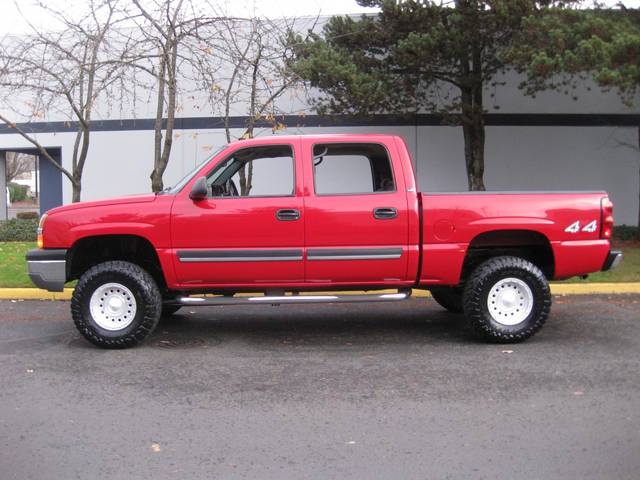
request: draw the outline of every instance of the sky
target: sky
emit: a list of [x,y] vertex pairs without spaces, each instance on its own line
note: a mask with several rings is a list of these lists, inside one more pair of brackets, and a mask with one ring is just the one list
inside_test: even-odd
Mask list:
[[[361,7],[353,0],[221,0],[220,4],[225,4],[230,14],[244,17],[251,16],[270,17],[268,18],[332,15],[351,13],[375,12],[375,9]],[[15,4],[14,0],[0,0],[0,37],[4,34],[26,33],[30,31],[28,24],[23,18]],[[37,17],[39,9],[30,6],[35,0],[18,0],[22,12],[31,17],[30,21],[38,26],[46,20]],[[46,0],[49,6],[69,11],[69,5],[82,0]]]
[[[226,3],[230,14],[240,16],[257,16],[274,18],[283,17],[294,17],[356,13],[375,12],[375,9],[361,7],[353,0],[220,0],[222,4]],[[0,37],[4,34],[25,33],[31,31],[28,25],[22,17],[15,4],[14,0],[0,0]],[[20,7],[36,26],[46,25],[46,18],[38,17],[38,9],[29,6],[36,0],[18,0]],[[84,0],[47,0],[48,6],[57,7],[69,11],[74,2],[80,2]],[[640,0],[622,0],[627,7],[640,8]],[[620,0],[605,0],[601,2],[610,5],[616,5]]]

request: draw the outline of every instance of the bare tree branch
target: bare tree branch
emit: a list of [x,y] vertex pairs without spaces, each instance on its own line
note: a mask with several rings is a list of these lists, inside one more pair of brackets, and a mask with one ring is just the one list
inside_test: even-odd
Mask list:
[[[55,112],[61,112],[70,119],[75,119],[78,123],[72,154],[70,171],[58,164],[36,138],[19,127],[14,120],[2,115],[1,120],[37,148],[43,157],[50,162],[69,179],[72,185],[72,201],[79,201],[81,197],[82,177],[90,146],[91,121],[97,98],[105,93],[121,73],[121,66],[104,61],[118,55],[110,44],[107,35],[115,25],[123,21],[123,17],[116,15],[121,0],[88,0],[86,9],[70,13],[55,9],[48,3],[37,3],[43,14],[55,20],[66,28],[56,31],[49,31],[38,28],[25,16],[25,20],[32,28],[32,34],[1,42],[0,57],[3,67],[0,71],[0,86],[12,88],[10,94],[1,99],[0,106],[6,111],[11,110],[30,121]],[[31,98],[21,109],[15,97]]]

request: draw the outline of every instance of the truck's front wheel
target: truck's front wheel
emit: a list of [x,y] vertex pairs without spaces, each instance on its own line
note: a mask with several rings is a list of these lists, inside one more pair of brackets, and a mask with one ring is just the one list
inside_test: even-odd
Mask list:
[[539,268],[530,262],[518,257],[493,257],[477,267],[466,282],[463,297],[464,313],[475,335],[481,339],[503,343],[523,341],[531,336],[541,328],[547,319],[551,304],[551,298],[549,286],[545,276]]
[[105,348],[124,348],[133,346],[144,340],[155,328],[160,317],[162,306],[162,298],[156,282],[150,274],[136,264],[123,261],[109,261],[94,266],[82,275],[73,293],[71,305],[72,317],[77,328],[86,339],[98,346]]

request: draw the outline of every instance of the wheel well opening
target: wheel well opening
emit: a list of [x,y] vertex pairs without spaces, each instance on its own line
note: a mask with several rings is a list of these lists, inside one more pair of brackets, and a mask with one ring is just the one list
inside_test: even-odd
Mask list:
[[464,262],[461,281],[465,280],[468,276],[479,264],[492,257],[501,256],[514,256],[526,259],[541,269],[545,276],[549,279],[553,278],[555,266],[553,253],[549,240],[541,233],[525,230],[500,230],[482,233],[475,237],[469,245]]
[[67,278],[71,280],[78,279],[86,271],[93,266],[106,261],[121,260],[130,262],[138,265],[150,273],[161,289],[166,289],[166,283],[156,250],[150,242],[145,238],[133,235],[107,235],[83,238],[77,241],[70,250],[68,256],[68,271]]

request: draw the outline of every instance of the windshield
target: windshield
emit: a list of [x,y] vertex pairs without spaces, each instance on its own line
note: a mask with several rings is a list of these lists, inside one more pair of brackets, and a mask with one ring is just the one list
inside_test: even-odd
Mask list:
[[174,186],[165,188],[160,194],[175,194],[179,192],[193,177],[202,167],[228,146],[224,145],[217,149],[203,161],[187,174],[178,182]]

